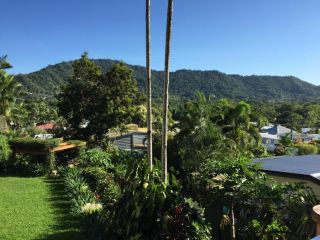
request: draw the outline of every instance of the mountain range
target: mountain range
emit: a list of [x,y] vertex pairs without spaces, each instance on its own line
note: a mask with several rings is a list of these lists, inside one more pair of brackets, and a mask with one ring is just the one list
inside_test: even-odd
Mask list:
[[[200,91],[207,95],[212,95],[218,98],[224,97],[236,100],[257,101],[288,101],[292,100],[303,101],[316,101],[320,99],[320,87],[304,81],[292,76],[261,76],[256,75],[246,76],[226,74],[218,71],[207,71],[189,70],[183,69],[171,73],[170,78],[170,94],[175,97],[182,98],[191,98],[196,91]],[[73,74],[72,61],[68,61],[48,66],[38,71],[27,74],[20,74],[16,75],[16,80],[20,82],[25,88],[27,92],[37,96],[42,96],[53,97]],[[162,84],[164,77],[164,71],[152,71],[153,91],[154,98],[160,98],[162,94]],[[127,64],[134,71],[134,75],[141,89],[145,89],[145,67]],[[93,59],[104,72],[108,71],[118,61],[109,59]]]

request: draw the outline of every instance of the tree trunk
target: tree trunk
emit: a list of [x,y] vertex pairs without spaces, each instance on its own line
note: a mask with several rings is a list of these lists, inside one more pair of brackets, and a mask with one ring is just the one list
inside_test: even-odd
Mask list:
[[236,240],[235,222],[234,213],[234,207],[233,203],[231,203],[230,210],[230,228],[231,240]]
[[167,143],[168,121],[168,117],[169,95],[169,89],[170,69],[169,71],[170,63],[170,58],[171,40],[172,26],[173,4],[173,0],[168,0],[167,18],[166,35],[165,58],[165,80],[164,84],[163,101],[163,113],[162,136],[162,157],[161,155],[162,161],[162,180],[167,183]]
[[149,166],[151,171],[153,167],[153,158],[152,141],[153,143],[152,134],[152,94],[151,83],[151,79],[150,50],[150,0],[146,0],[146,57],[147,85],[147,91],[146,89],[147,95],[147,129],[148,147],[147,151]]

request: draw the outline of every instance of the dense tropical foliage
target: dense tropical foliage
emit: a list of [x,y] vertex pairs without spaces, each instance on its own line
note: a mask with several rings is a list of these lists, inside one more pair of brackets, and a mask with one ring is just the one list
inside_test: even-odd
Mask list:
[[[166,183],[161,175],[161,138],[163,121],[160,103],[155,101],[152,106],[154,134],[154,167],[150,170],[150,163],[143,152],[128,152],[120,150],[110,144],[107,138],[103,149],[100,141],[92,141],[105,138],[110,129],[122,127],[126,123],[135,122],[142,126],[146,125],[146,109],[132,71],[124,63],[116,63],[105,72],[85,54],[81,58],[73,63],[73,72],[66,85],[61,91],[58,99],[48,99],[35,97],[25,94],[10,106],[10,130],[0,135],[0,168],[1,172],[29,175],[30,176],[48,174],[52,174],[52,167],[60,174],[68,194],[72,210],[72,214],[81,220],[79,226],[83,239],[265,239],[310,239],[315,231],[310,212],[311,207],[319,202],[319,198],[306,186],[298,184],[280,184],[269,177],[250,159],[268,154],[261,144],[259,129],[269,122],[278,122],[298,130],[305,124],[315,133],[320,126],[318,117],[320,109],[318,103],[263,103],[255,102],[251,104],[242,101],[222,99],[199,92],[179,102],[175,96],[171,99],[173,103],[168,109],[168,155],[168,174]],[[53,130],[54,136],[69,138],[73,136],[91,141],[88,146],[79,148],[76,152],[58,155],[54,166],[50,166],[40,157],[20,156],[13,158],[12,152],[17,146],[25,150],[41,149],[48,152],[61,143],[62,139],[36,140],[32,138],[40,130],[33,127],[41,122],[53,122],[60,126],[59,130]],[[317,143],[296,145],[287,134],[280,140],[283,155],[296,146],[298,154],[317,153]],[[68,142],[77,145],[78,141]],[[7,66],[2,60],[1,66]],[[12,97],[17,97],[17,91]]]

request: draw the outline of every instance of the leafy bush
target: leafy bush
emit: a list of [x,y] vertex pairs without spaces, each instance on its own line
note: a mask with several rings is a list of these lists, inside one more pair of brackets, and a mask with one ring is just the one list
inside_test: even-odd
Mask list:
[[36,158],[38,157],[26,156],[17,156],[16,158],[11,160],[9,165],[8,166],[8,171],[12,173],[21,175],[26,176],[43,176],[48,173],[48,166],[43,163],[42,159]]
[[250,224],[250,228],[254,229],[254,231],[259,239],[265,240],[272,239],[286,239],[286,233],[288,230],[288,228],[287,227],[282,225],[281,223],[276,220],[272,220],[271,223],[266,226],[263,226],[263,223],[262,223],[255,219],[253,219]]
[[211,239],[210,229],[205,222],[203,215],[203,210],[194,202],[190,199],[185,198],[181,195],[180,190],[173,182],[167,185],[163,184],[160,177],[159,171],[150,172],[145,161],[141,162],[133,161],[127,172],[126,179],[126,183],[123,194],[117,203],[116,207],[112,214],[111,220],[108,225],[109,238],[114,239],[193,239]]
[[7,161],[9,157],[11,152],[10,147],[8,143],[8,141],[6,137],[2,135],[0,135],[0,161]]
[[285,155],[286,151],[285,152],[285,148],[282,144],[278,144],[274,150],[274,154],[277,156],[280,156]]
[[[246,199],[245,204],[241,206],[242,210],[237,219],[239,222],[239,234],[241,235],[241,239],[253,239],[252,237],[256,235],[258,239],[288,239],[292,240],[311,239],[315,234],[315,226],[310,213],[310,209],[319,202],[319,199],[308,186],[297,184],[283,184],[275,183],[265,184],[255,186],[252,190],[252,194],[246,195]],[[260,224],[252,225],[252,221]]]
[[8,160],[11,153],[11,151],[8,142],[7,137],[0,135],[0,171],[3,170],[5,170],[7,163]]
[[72,201],[72,205],[74,212],[81,213],[82,208],[85,204],[90,203],[95,203],[96,199],[94,195],[90,190],[89,186],[81,174],[80,170],[76,168],[65,168],[67,169],[62,169],[61,171],[66,189]]
[[299,150],[295,147],[286,147],[285,150],[285,155],[293,156],[298,155]]
[[10,146],[6,136],[4,136],[0,135],[0,171],[5,171],[5,172],[17,174],[25,176],[41,176],[47,173],[46,168],[47,167],[43,165],[43,163],[40,159],[36,157],[24,156],[17,156],[15,159],[11,158],[9,159],[11,152]]
[[113,150],[110,155],[111,162],[115,165],[131,165],[129,164],[133,161],[139,161],[143,159],[144,156],[145,155],[135,151],[128,151],[117,149],[115,150]]
[[[82,170],[82,174],[88,183],[90,187],[91,190],[98,195],[102,195],[106,198],[110,200],[115,199],[120,195],[120,187],[115,181],[115,176],[113,172],[107,171],[104,168],[100,167],[88,167],[83,169]],[[112,201],[113,202],[116,200]]]
[[91,149],[84,152],[80,155],[80,163],[82,167],[97,166],[106,168],[112,168],[113,166],[111,162],[110,155],[110,154],[99,149]]
[[121,189],[118,183],[110,179],[109,179],[106,185],[105,186],[103,193],[102,200],[104,204],[106,213],[110,213],[114,208],[118,201],[121,196]]
[[124,171],[125,165],[119,164],[115,165],[111,163],[111,158],[114,158],[116,153],[118,157],[119,152],[117,151],[111,154],[106,152],[99,149],[91,149],[81,154],[80,159],[80,165],[82,172],[82,176],[84,177],[90,188],[96,195],[104,204],[106,213],[110,211],[113,207],[113,206],[117,201],[121,194],[121,189],[120,184],[123,183]]
[[290,136],[290,133],[289,133],[285,134],[285,135],[281,137],[280,142],[283,146],[288,147],[292,145],[292,140]]
[[258,158],[267,157],[271,156],[270,152],[269,154],[265,146],[261,144],[258,145],[254,148],[251,149],[251,151],[254,157]]
[[309,144],[297,144],[296,146],[298,149],[298,154],[301,155],[307,155],[314,154],[318,153],[318,149],[317,146],[316,146]]
[[105,229],[103,217],[102,212],[102,204],[98,202],[96,197],[94,193],[90,190],[89,186],[85,179],[82,175],[82,171],[77,168],[66,168],[61,170],[62,176],[64,181],[64,185],[71,200],[73,212],[81,217],[81,225],[82,239],[87,240],[101,240],[105,239],[105,234],[104,229]]
[[[87,204],[82,208],[81,223],[81,239],[86,240],[105,240],[105,229],[102,211],[102,205],[100,204]],[[94,210],[92,210],[88,209],[90,208]]]
[[49,150],[59,146],[61,142],[61,139],[57,138],[51,139],[42,140],[44,139],[35,139],[31,138],[27,137],[29,138],[16,138],[9,141],[10,147],[13,149],[18,149],[30,151],[49,151]]
[[[211,213],[207,215],[213,225],[214,233],[221,236],[230,231],[232,204],[236,221],[235,226],[237,239],[288,239],[292,240],[305,239],[310,239],[313,235],[315,231],[315,224],[313,224],[310,212],[312,206],[318,204],[319,200],[310,188],[303,185],[295,184],[281,184],[276,182],[260,171],[258,166],[252,164],[251,160],[242,157],[234,159],[224,158],[211,159],[202,165],[199,172],[190,174],[189,181],[187,187],[191,189],[188,193],[206,207],[206,212]],[[221,226],[227,226],[227,228],[221,228]],[[230,239],[226,237],[224,239]]]
[[29,127],[25,129],[25,132],[28,136],[33,137],[38,134],[46,134],[47,132],[46,130],[35,127]]

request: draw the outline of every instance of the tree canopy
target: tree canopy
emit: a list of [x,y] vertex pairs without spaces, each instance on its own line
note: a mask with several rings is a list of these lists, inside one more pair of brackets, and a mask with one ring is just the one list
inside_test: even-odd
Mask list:
[[123,63],[116,63],[106,74],[102,74],[95,62],[91,61],[85,52],[81,58],[73,63],[74,73],[60,95],[58,105],[61,115],[67,120],[70,125],[72,130],[72,134],[80,138],[85,139],[93,136],[100,139],[104,137],[108,130],[123,124],[129,123],[139,109],[139,104],[141,101],[141,96],[136,83],[133,77],[133,72]]

